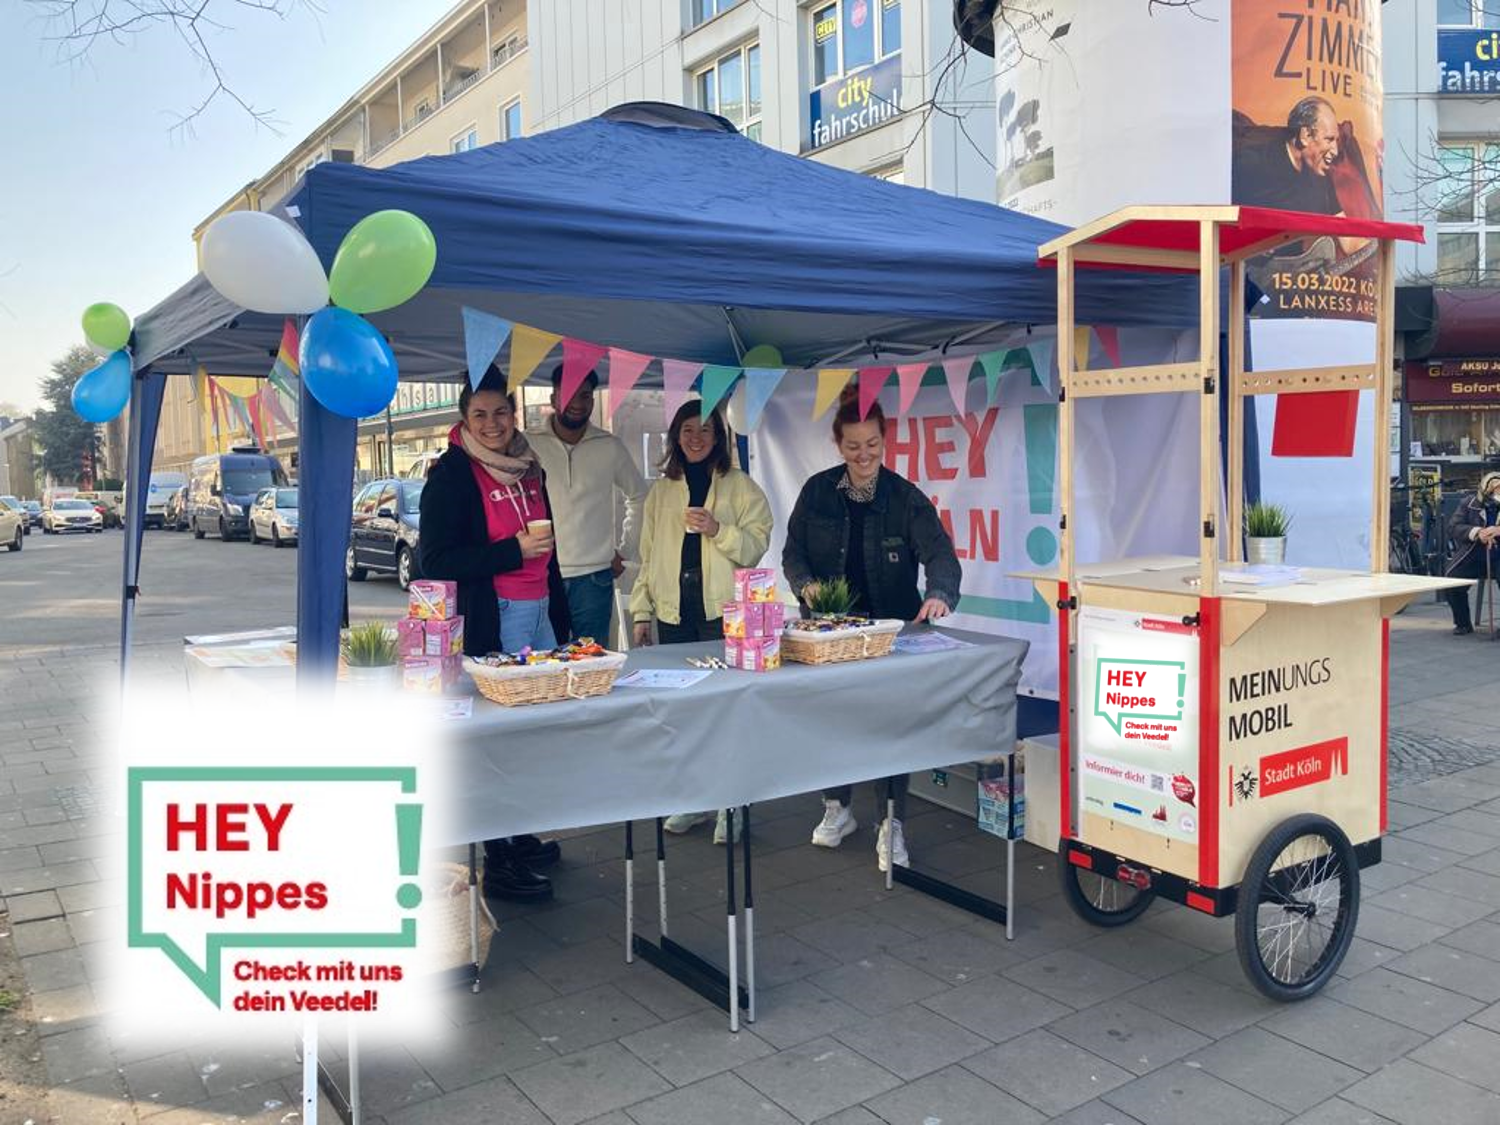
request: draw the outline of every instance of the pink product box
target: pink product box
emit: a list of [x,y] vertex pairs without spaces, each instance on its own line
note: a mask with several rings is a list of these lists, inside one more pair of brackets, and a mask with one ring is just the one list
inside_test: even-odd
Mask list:
[[452,581],[416,580],[409,584],[409,617],[427,620],[441,620],[456,615],[456,583]]
[[398,655],[402,658],[422,656],[426,651],[426,622],[417,618],[408,617],[397,621],[396,626],[398,649]]
[[741,568],[734,572],[735,579],[736,601],[743,603],[764,603],[777,601],[778,597],[774,570],[759,568],[747,569]]
[[463,642],[464,630],[462,615],[440,620],[431,619],[420,622],[424,627],[425,638],[424,654],[428,656],[461,656],[463,651]]
[[738,667],[746,671],[761,672],[776,670],[781,666],[780,637],[762,637],[749,639],[739,642],[739,654]]
[[742,639],[726,636],[724,661],[731,668],[740,668],[741,654],[743,643]]
[[461,658],[457,656],[419,656],[403,660],[402,682],[405,690],[429,694],[440,694],[458,681],[461,669]]
[[745,639],[779,636],[784,624],[785,608],[782,602],[736,602],[723,603],[721,610],[724,636],[732,638]]

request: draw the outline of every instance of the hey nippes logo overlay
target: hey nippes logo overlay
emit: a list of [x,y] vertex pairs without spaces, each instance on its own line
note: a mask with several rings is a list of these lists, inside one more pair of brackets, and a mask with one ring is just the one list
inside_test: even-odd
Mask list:
[[1186,666],[1182,661],[1125,659],[1110,656],[1098,658],[1095,671],[1094,713],[1105,721],[1119,735],[1134,742],[1167,741],[1177,730],[1177,722],[1182,719],[1186,692]]

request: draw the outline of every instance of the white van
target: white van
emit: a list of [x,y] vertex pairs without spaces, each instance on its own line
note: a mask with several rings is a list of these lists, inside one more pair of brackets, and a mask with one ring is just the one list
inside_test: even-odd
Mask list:
[[188,483],[186,474],[174,471],[152,472],[150,477],[146,497],[144,517],[144,526],[162,528],[165,522],[164,518],[167,502],[175,491]]

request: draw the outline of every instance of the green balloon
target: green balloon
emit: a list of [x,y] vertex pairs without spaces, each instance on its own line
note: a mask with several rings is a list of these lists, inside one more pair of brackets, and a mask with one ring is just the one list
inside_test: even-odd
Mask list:
[[777,369],[785,366],[779,349],[772,345],[762,344],[749,349],[742,358],[741,363],[742,367],[765,368]]
[[81,323],[86,339],[100,351],[110,353],[125,347],[129,340],[131,329],[131,320],[122,308],[112,303],[102,302],[89,305],[82,314]]
[[371,214],[355,225],[345,237],[336,254],[329,277],[330,298],[335,305],[362,315],[381,311],[402,304],[421,290],[433,272],[437,250],[433,234],[422,220],[408,211],[386,210]]

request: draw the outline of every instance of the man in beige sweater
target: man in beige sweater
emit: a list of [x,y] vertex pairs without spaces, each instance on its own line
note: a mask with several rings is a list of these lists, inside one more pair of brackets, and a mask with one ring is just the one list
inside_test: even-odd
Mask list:
[[[591,423],[598,377],[590,371],[568,403],[561,402],[562,364],[552,370],[552,416],[544,426],[526,435],[545,472],[558,560],[571,614],[573,638],[588,637],[608,643],[615,582],[628,560],[637,555],[640,506],[647,489],[645,481],[619,438]],[[617,538],[615,527],[614,494],[618,490],[624,502],[623,531]]]

